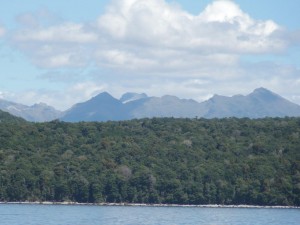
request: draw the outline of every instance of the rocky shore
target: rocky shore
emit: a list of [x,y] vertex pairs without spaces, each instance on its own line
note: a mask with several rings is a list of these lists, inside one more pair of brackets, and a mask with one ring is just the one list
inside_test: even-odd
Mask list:
[[151,204],[131,203],[88,203],[68,202],[69,201],[61,202],[52,202],[48,201],[42,202],[31,202],[25,201],[27,202],[0,202],[0,204],[30,204],[51,205],[77,205],[98,206],[123,206],[144,207],[187,207],[208,208],[254,208],[285,209],[300,209],[300,207],[298,206],[267,206],[247,205],[220,205],[216,204],[204,205],[190,205],[170,204]]

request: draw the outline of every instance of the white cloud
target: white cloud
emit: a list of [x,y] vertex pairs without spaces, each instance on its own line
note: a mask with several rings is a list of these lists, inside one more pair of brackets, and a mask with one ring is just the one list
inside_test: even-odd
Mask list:
[[28,56],[32,63],[40,67],[49,69],[53,68],[74,67],[83,67],[87,65],[91,58],[91,51],[96,48],[93,45],[97,44],[98,38],[98,34],[93,31],[92,27],[88,24],[68,22],[62,21],[47,11],[39,11],[35,13],[28,13],[20,15],[17,19],[21,26],[11,33],[11,38],[10,39],[13,46],[19,49]]
[[84,24],[68,23],[63,23],[63,24],[35,30],[29,29],[25,29],[17,32],[14,36],[14,40],[17,42],[25,42],[29,41],[31,42],[54,43],[65,43],[82,44],[96,42],[98,38],[96,34],[92,32],[85,30]]
[[183,10],[176,5],[168,3],[163,0],[114,0],[107,8],[106,12],[94,23],[89,24],[66,22],[48,26],[35,23],[36,18],[27,14],[21,21],[24,27],[13,34],[12,41],[15,45],[31,58],[32,62],[39,66],[47,68],[66,67],[84,67],[91,63],[95,63],[100,67],[106,67],[134,72],[138,74],[145,73],[164,74],[188,72],[201,76],[203,69],[210,73],[209,68],[220,68],[237,65],[240,54],[261,54],[281,51],[287,47],[286,41],[277,34],[281,32],[280,26],[271,21],[259,21],[253,19],[239,8],[234,2],[225,0],[216,1],[207,6],[205,10],[198,15],[193,15]]
[[152,48],[169,48],[181,51],[188,50],[186,51],[196,50],[197,54],[210,54],[211,52],[224,53],[259,53],[272,52],[284,48],[286,43],[282,40],[278,40],[271,35],[280,30],[280,27],[272,21],[257,21],[252,18],[241,10],[238,5],[230,1],[216,1],[206,7],[204,11],[196,16],[188,13],[175,6],[168,4],[163,0],[155,0],[151,1],[143,0],[133,0],[131,1],[117,1],[109,7],[108,11],[98,19],[98,24],[100,29],[106,32],[110,39],[125,43],[128,45],[135,45],[140,44],[143,50],[142,44]]
[[85,25],[72,23],[65,23],[60,25],[43,28],[37,27],[39,28],[24,28],[14,33],[12,40],[13,45],[20,49],[29,56],[32,62],[36,65],[43,68],[82,67],[86,66],[91,58],[91,52],[94,48],[91,43],[97,43],[97,35],[90,31],[88,29]]
[[0,99],[4,99],[5,97],[5,93],[1,91],[0,92]]
[[[60,92],[40,90],[21,93],[15,98],[25,103],[44,102],[61,109],[65,109],[75,103],[86,100],[101,91],[108,91],[117,97],[128,91],[145,92],[151,95],[160,96],[166,94],[176,95],[183,98],[191,98],[202,101],[215,94],[233,95],[238,93],[245,94],[260,86],[268,88],[290,99],[298,99],[297,91],[283,90],[293,82],[293,90],[300,90],[300,84],[292,81],[300,75],[299,71],[292,66],[288,66],[271,63],[250,63],[241,56],[273,56],[278,53],[282,53],[292,44],[299,43],[299,32],[290,33],[271,20],[255,20],[232,1],[226,0],[219,0],[213,2],[197,15],[190,14],[174,4],[168,3],[164,0],[113,0],[102,15],[96,20],[90,23],[83,23],[67,22],[55,19],[46,12],[42,12],[37,15],[26,14],[19,18],[21,26],[14,31],[9,33],[12,45],[27,55],[33,64],[46,69],[45,77],[55,82],[59,80],[70,80],[72,71],[79,70],[87,70],[91,67],[96,67],[101,71],[92,76],[85,73],[85,80],[95,78],[94,82],[86,82],[74,84],[74,80],[78,81],[78,73],[74,73],[76,77],[65,90]],[[60,71],[61,67],[67,75],[55,79],[55,71]],[[46,18],[47,22],[39,22]]]

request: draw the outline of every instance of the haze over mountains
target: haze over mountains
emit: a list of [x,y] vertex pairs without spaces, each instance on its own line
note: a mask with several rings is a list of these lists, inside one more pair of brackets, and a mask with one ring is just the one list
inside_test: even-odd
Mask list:
[[27,106],[22,104],[12,102],[1,99],[0,100],[0,110],[2,110],[18,117],[22,117],[24,119],[28,121],[39,122],[50,121],[58,118],[62,116],[62,112],[58,110],[57,110],[53,107],[49,106],[44,103],[35,104],[31,106]]
[[230,97],[215,95],[208,100],[200,103],[194,100],[188,99],[179,99],[178,97],[166,95],[162,97],[149,97],[145,94],[129,93],[125,93],[120,99],[116,99],[108,93],[104,92],[96,96],[85,102],[76,104],[72,107],[64,112],[59,111],[45,104],[36,104],[32,106],[27,106],[3,100],[0,100],[0,109],[30,121],[42,122],[57,119],[68,122],[89,121],[126,120],[137,118],[165,117],[188,118],[202,117],[207,118],[241,117],[256,118],[271,117],[300,116],[300,106],[291,102],[276,94],[264,88],[258,88],[248,95],[237,95]]

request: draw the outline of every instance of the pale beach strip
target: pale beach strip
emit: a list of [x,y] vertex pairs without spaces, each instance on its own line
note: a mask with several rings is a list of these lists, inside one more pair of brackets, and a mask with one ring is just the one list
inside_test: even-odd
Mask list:
[[32,202],[26,201],[24,202],[0,202],[0,204],[14,204],[27,205],[25,204],[32,205],[76,205],[97,206],[123,206],[144,207],[188,207],[209,208],[250,208],[281,209],[300,209],[300,206],[271,206],[249,205],[231,205],[209,204],[200,205],[176,204],[154,204],[132,203],[85,203],[71,202],[67,201],[61,202],[43,201],[43,202],[36,201]]

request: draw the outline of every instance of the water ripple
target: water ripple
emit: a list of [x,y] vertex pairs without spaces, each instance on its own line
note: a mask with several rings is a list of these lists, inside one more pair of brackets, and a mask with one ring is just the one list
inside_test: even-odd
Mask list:
[[300,220],[300,209],[258,209],[236,208],[200,208],[168,207],[136,207],[132,206],[128,207],[124,206],[81,206],[59,205],[0,205],[0,220],[1,225],[20,225],[24,224],[29,225],[116,225],[205,225],[271,225],[298,225]]

